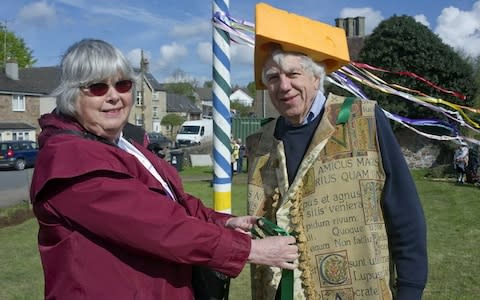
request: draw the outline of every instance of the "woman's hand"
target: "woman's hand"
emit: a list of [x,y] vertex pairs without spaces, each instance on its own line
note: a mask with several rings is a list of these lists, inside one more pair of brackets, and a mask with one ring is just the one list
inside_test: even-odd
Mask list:
[[242,216],[240,217],[233,217],[227,220],[226,224],[225,222],[225,227],[233,229],[240,231],[244,233],[250,233],[250,231],[256,223],[258,218],[259,217],[251,216]]

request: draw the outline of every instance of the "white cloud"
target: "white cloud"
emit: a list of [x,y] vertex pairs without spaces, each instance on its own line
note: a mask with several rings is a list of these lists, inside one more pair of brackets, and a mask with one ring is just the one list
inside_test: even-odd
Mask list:
[[160,57],[157,62],[158,67],[161,68],[165,68],[171,65],[176,62],[181,58],[187,55],[188,51],[186,47],[175,42],[172,43],[168,45],[165,45],[161,46],[160,51]]
[[202,42],[197,45],[197,54],[199,57],[201,62],[206,64],[211,65],[212,63],[212,44],[208,42]]
[[[254,49],[250,46],[232,43],[230,45],[230,59],[231,63],[253,66]],[[208,42],[202,42],[197,45],[197,54],[202,62],[203,63],[211,65],[212,61],[212,44]]]
[[171,36],[184,38],[200,36],[208,36],[209,33],[210,35],[211,28],[211,24],[209,20],[207,21],[208,20],[200,22],[196,22],[192,24],[182,25],[175,25],[172,30],[171,32]]
[[381,12],[377,10],[373,10],[373,9],[369,7],[357,8],[352,8],[346,7],[348,8],[343,8],[340,12],[340,18],[346,18],[350,17],[354,18],[360,16],[365,17],[365,34],[370,34],[373,30],[384,18],[381,13]]
[[200,81],[196,78],[195,78],[189,74],[185,73],[184,71],[180,69],[176,69],[173,74],[162,79],[162,82],[168,83],[177,82],[187,82]]
[[480,55],[480,0],[474,3],[471,11],[463,11],[455,7],[451,6],[443,9],[440,16],[437,19],[437,26],[434,30],[444,42],[457,49],[463,49],[467,55],[476,56]]
[[246,64],[252,66],[253,66],[254,51],[253,47],[247,46],[248,45],[235,44],[231,44],[231,48],[230,46],[231,52],[231,58],[232,62],[238,63],[241,64]]
[[418,15],[414,16],[414,19],[418,22],[428,27],[430,27],[430,22],[429,24],[427,17],[423,14]]
[[163,18],[163,17],[152,14],[150,10],[141,8],[137,5],[133,6],[122,5],[122,6],[117,5],[115,6],[108,6],[100,1],[93,5],[84,0],[56,0],[65,5],[71,6],[77,9],[83,10],[90,15],[93,14],[99,14],[121,18],[125,20],[132,21],[136,23],[142,23],[150,25],[157,25],[155,26],[163,25],[169,22],[169,18]]
[[[141,55],[142,49],[138,48],[137,48],[130,51],[126,54],[126,56],[129,61],[135,68],[139,68],[142,54]],[[151,56],[152,57],[150,52],[144,50],[143,53],[143,57],[149,61],[151,60]]]
[[44,1],[32,3],[23,7],[19,12],[18,16],[22,23],[31,24],[37,26],[46,26],[48,27],[53,25],[56,21],[56,10],[53,5],[49,5]]

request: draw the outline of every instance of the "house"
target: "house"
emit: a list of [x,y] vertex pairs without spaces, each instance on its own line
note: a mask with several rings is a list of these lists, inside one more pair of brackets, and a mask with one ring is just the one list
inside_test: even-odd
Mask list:
[[351,61],[357,61],[361,50],[363,47],[365,39],[365,17],[361,16],[356,17],[342,18],[336,18],[335,21],[336,26],[344,29],[346,33],[348,48]]
[[134,103],[129,118],[129,122],[142,127],[148,132],[163,132],[161,125],[161,120],[167,113],[167,93],[160,83],[156,80],[152,74],[148,72],[148,66],[144,66],[143,70],[141,69],[135,69],[143,78],[143,84],[137,83],[136,88],[134,91]]
[[[202,110],[203,116],[211,117],[213,114],[213,95],[212,88],[196,88],[196,92],[201,102],[202,106]],[[229,98],[231,102],[237,102],[245,106],[249,107],[253,106],[254,100],[245,90],[238,88],[231,93]]]
[[198,120],[202,118],[202,110],[195,105],[187,96],[178,94],[172,94],[168,93],[167,96],[167,107],[166,109],[168,114],[172,113],[177,114],[185,118],[185,120]]
[[201,103],[202,111],[203,116],[207,116],[211,117],[213,114],[213,101],[212,88],[204,87],[200,88],[196,88],[196,90],[195,91]]
[[[168,114],[176,114],[184,118],[184,120],[198,120],[202,119],[202,110],[195,105],[191,99],[184,95],[169,93],[168,92],[166,101],[167,105],[166,109]],[[180,126],[176,127],[162,126],[162,132],[167,136],[173,139],[175,138],[175,134],[178,130]]]
[[[0,140],[35,140],[40,131],[37,119],[43,114],[51,112],[56,106],[56,99],[48,95],[58,86],[60,79],[60,67],[36,67],[19,69],[17,63],[7,63],[5,71],[0,73]],[[161,132],[160,121],[167,114],[166,93],[148,70],[145,70],[140,78],[142,82],[137,82],[136,87],[133,91],[134,101],[129,121],[134,124],[143,126],[147,132]]]
[[6,65],[5,72],[0,73],[0,140],[31,140],[36,141],[36,137],[40,131],[38,124],[38,118],[43,114],[52,111],[55,106],[55,100],[47,95],[58,85],[59,79],[59,69],[55,67],[29,68],[19,70],[18,64],[9,61]]
[[240,89],[237,89],[231,94],[229,98],[231,102],[235,102],[239,103],[244,106],[249,107],[251,107],[253,104],[253,99],[248,93],[243,90],[239,88]]

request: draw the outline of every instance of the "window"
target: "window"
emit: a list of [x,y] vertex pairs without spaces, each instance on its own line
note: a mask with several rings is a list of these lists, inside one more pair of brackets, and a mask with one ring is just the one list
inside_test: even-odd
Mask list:
[[18,131],[16,132],[12,132],[12,140],[17,141],[29,141],[30,139],[30,133],[28,132],[24,132]]
[[154,118],[158,118],[158,107],[153,107],[153,116]]
[[12,98],[12,111],[25,111],[25,96],[23,95],[13,95]]
[[143,104],[143,96],[141,91],[137,91],[136,96],[136,106],[142,106]]
[[19,144],[20,150],[29,150],[33,149],[32,145],[30,144],[32,143],[24,142]]

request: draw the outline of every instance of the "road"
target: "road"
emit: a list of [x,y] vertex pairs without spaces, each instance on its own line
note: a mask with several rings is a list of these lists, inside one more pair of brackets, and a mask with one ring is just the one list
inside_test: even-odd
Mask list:
[[29,189],[32,175],[34,168],[29,168],[21,171],[12,170],[0,169],[0,207],[4,207],[19,203],[23,201],[29,201]]

